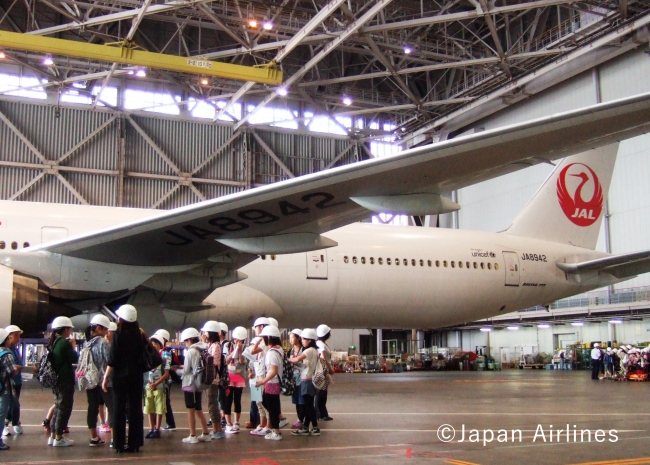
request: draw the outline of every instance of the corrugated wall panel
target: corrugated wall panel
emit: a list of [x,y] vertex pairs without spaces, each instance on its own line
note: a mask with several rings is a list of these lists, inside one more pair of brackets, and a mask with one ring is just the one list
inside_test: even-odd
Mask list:
[[[125,146],[126,162],[125,166],[127,171],[132,171],[151,174],[174,175],[174,170],[163,159],[158,153],[139,133],[130,122],[126,121],[126,139]],[[147,127],[151,124],[147,124],[151,118],[147,118],[132,116],[132,118],[143,130],[152,141],[159,147],[164,150],[162,142],[159,138],[160,132],[154,133]],[[169,153],[165,152],[168,157]]]
[[62,173],[65,178],[75,189],[90,205],[117,206],[117,178],[113,176],[100,175],[85,173]]
[[22,189],[26,185],[38,176],[42,172],[39,170],[34,170],[17,168],[0,167],[0,198],[4,200],[8,199]]

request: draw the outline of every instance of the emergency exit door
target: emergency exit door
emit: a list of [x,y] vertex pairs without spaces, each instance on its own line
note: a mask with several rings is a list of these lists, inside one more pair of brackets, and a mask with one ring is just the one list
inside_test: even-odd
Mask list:
[[327,252],[326,250],[320,250],[306,253],[307,267],[307,279],[328,279],[328,275]]
[[520,283],[520,277],[519,262],[517,253],[513,252],[503,252],[504,259],[505,265],[505,285],[518,287]]

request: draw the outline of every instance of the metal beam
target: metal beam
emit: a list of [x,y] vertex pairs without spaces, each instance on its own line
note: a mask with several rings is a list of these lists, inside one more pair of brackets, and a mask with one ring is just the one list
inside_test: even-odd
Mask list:
[[89,204],[81,194],[60,174],[57,171],[56,176],[63,185],[84,205],[89,205]]
[[354,147],[356,143],[351,143],[344,149],[338,154],[334,157],[334,158],[324,169],[326,170],[331,168],[332,167],[342,158]]
[[[339,45],[357,31],[361,27],[377,15],[383,9],[390,4],[393,0],[377,0],[377,2],[358,19],[352,23],[336,38],[328,43],[298,71],[286,80],[285,86],[289,87],[298,82],[309,70],[315,66]],[[274,92],[270,94],[259,104],[252,111],[248,113],[238,122],[234,126],[235,130],[245,123],[251,116],[276,98],[277,94]]]
[[109,126],[112,122],[116,120],[117,116],[113,116],[85,137],[78,143],[74,147],[69,150],[57,160],[59,164],[75,152],[80,148],[91,140],[104,129]]
[[51,164],[45,157],[31,142],[1,111],[0,114],[0,118],[9,128],[27,147],[44,165]]
[[231,38],[244,47],[250,50],[250,45],[240,37],[231,30],[228,26],[224,25],[221,21],[215,14],[210,7],[204,4],[200,4],[199,9],[205,13],[209,17],[212,22],[218,26],[220,30],[221,30],[231,37]]
[[[512,73],[508,65],[506,60],[506,56],[504,51],[499,37],[492,19],[492,14],[486,1],[487,0],[478,0],[477,8],[483,13],[485,13],[485,20],[487,24],[494,43],[503,69],[506,74],[509,78],[512,78]],[[477,1],[474,0],[473,4]]]
[[181,183],[177,184],[171,189],[161,196],[150,208],[155,209],[159,206],[168,198],[174,193],[181,187]]
[[290,178],[294,178],[295,176],[266,143],[261,138],[255,131],[250,131],[256,140],[265,151],[278,165]]
[[241,133],[235,132],[229,139],[209,155],[199,166],[192,170],[191,174],[194,175],[215,159],[218,156],[227,148],[239,137]]
[[20,195],[26,191],[35,184],[42,178],[45,176],[45,171],[42,171],[29,182],[26,184],[10,197],[9,196],[8,200],[16,200]]
[[149,136],[131,117],[130,115],[126,115],[126,119],[143,138],[154,150],[172,169],[177,175],[181,176],[181,170]]

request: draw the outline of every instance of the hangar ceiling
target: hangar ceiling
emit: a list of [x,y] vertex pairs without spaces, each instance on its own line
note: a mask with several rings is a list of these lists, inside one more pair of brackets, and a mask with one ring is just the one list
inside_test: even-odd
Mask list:
[[[171,83],[192,98],[202,98],[213,104],[218,100],[232,104],[244,100],[255,107],[232,124],[234,131],[246,125],[251,116],[265,106],[281,105],[331,116],[362,116],[367,120],[391,121],[391,127],[378,129],[358,128],[347,130],[352,138],[364,139],[389,133],[410,145],[429,141],[450,126],[451,119],[473,111],[475,120],[482,116],[477,107],[492,95],[502,100],[522,98],[527,77],[582,56],[576,51],[619,46],[627,42],[647,47],[647,24],[650,19],[650,1],[582,1],[562,0],[514,1],[462,0],[448,1],[416,0],[269,0],[265,1],[211,0],[0,0],[0,29],[98,44],[129,42],[149,51],[251,66],[276,66],[284,72],[285,89],[268,85],[161,70],[149,70],[146,80]],[[44,54],[4,49],[7,61],[23,65],[63,89],[83,82],[88,90],[118,77],[131,79],[126,65],[53,55],[53,65],[43,65]],[[228,112],[228,106],[217,111]]]

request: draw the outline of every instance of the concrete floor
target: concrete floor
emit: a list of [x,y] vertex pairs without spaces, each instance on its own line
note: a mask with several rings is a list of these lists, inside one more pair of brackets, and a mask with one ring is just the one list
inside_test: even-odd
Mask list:
[[[116,456],[108,446],[89,448],[85,418],[85,394],[77,393],[69,437],[77,441],[73,447],[57,449],[48,447],[40,424],[52,397],[32,381],[24,387],[22,396],[24,435],[5,438],[12,450],[0,453],[0,462],[16,464],[97,463],[116,461],[159,464],[221,464],[264,465],[298,463],[374,464],[378,463],[476,464],[489,465],[530,464],[650,464],[649,431],[650,405],[647,401],[650,384],[630,382],[590,381],[590,372],[510,370],[498,372],[425,372],[394,374],[337,374],[330,392],[328,406],[334,421],[321,424],[323,433],[320,437],[293,437],[285,427],[281,443],[250,436],[246,430],[222,440],[194,445],[181,444],[181,439],[188,434],[180,389],[174,385],[173,404],[179,429],[172,433],[163,433],[163,440],[147,440],[141,454]],[[295,411],[289,399],[282,397],[283,411],[291,421],[295,421]],[[245,390],[243,420],[247,419],[248,395]],[[444,443],[450,432],[449,426],[457,430],[454,439]],[[591,430],[591,443],[587,437],[586,430]]]

